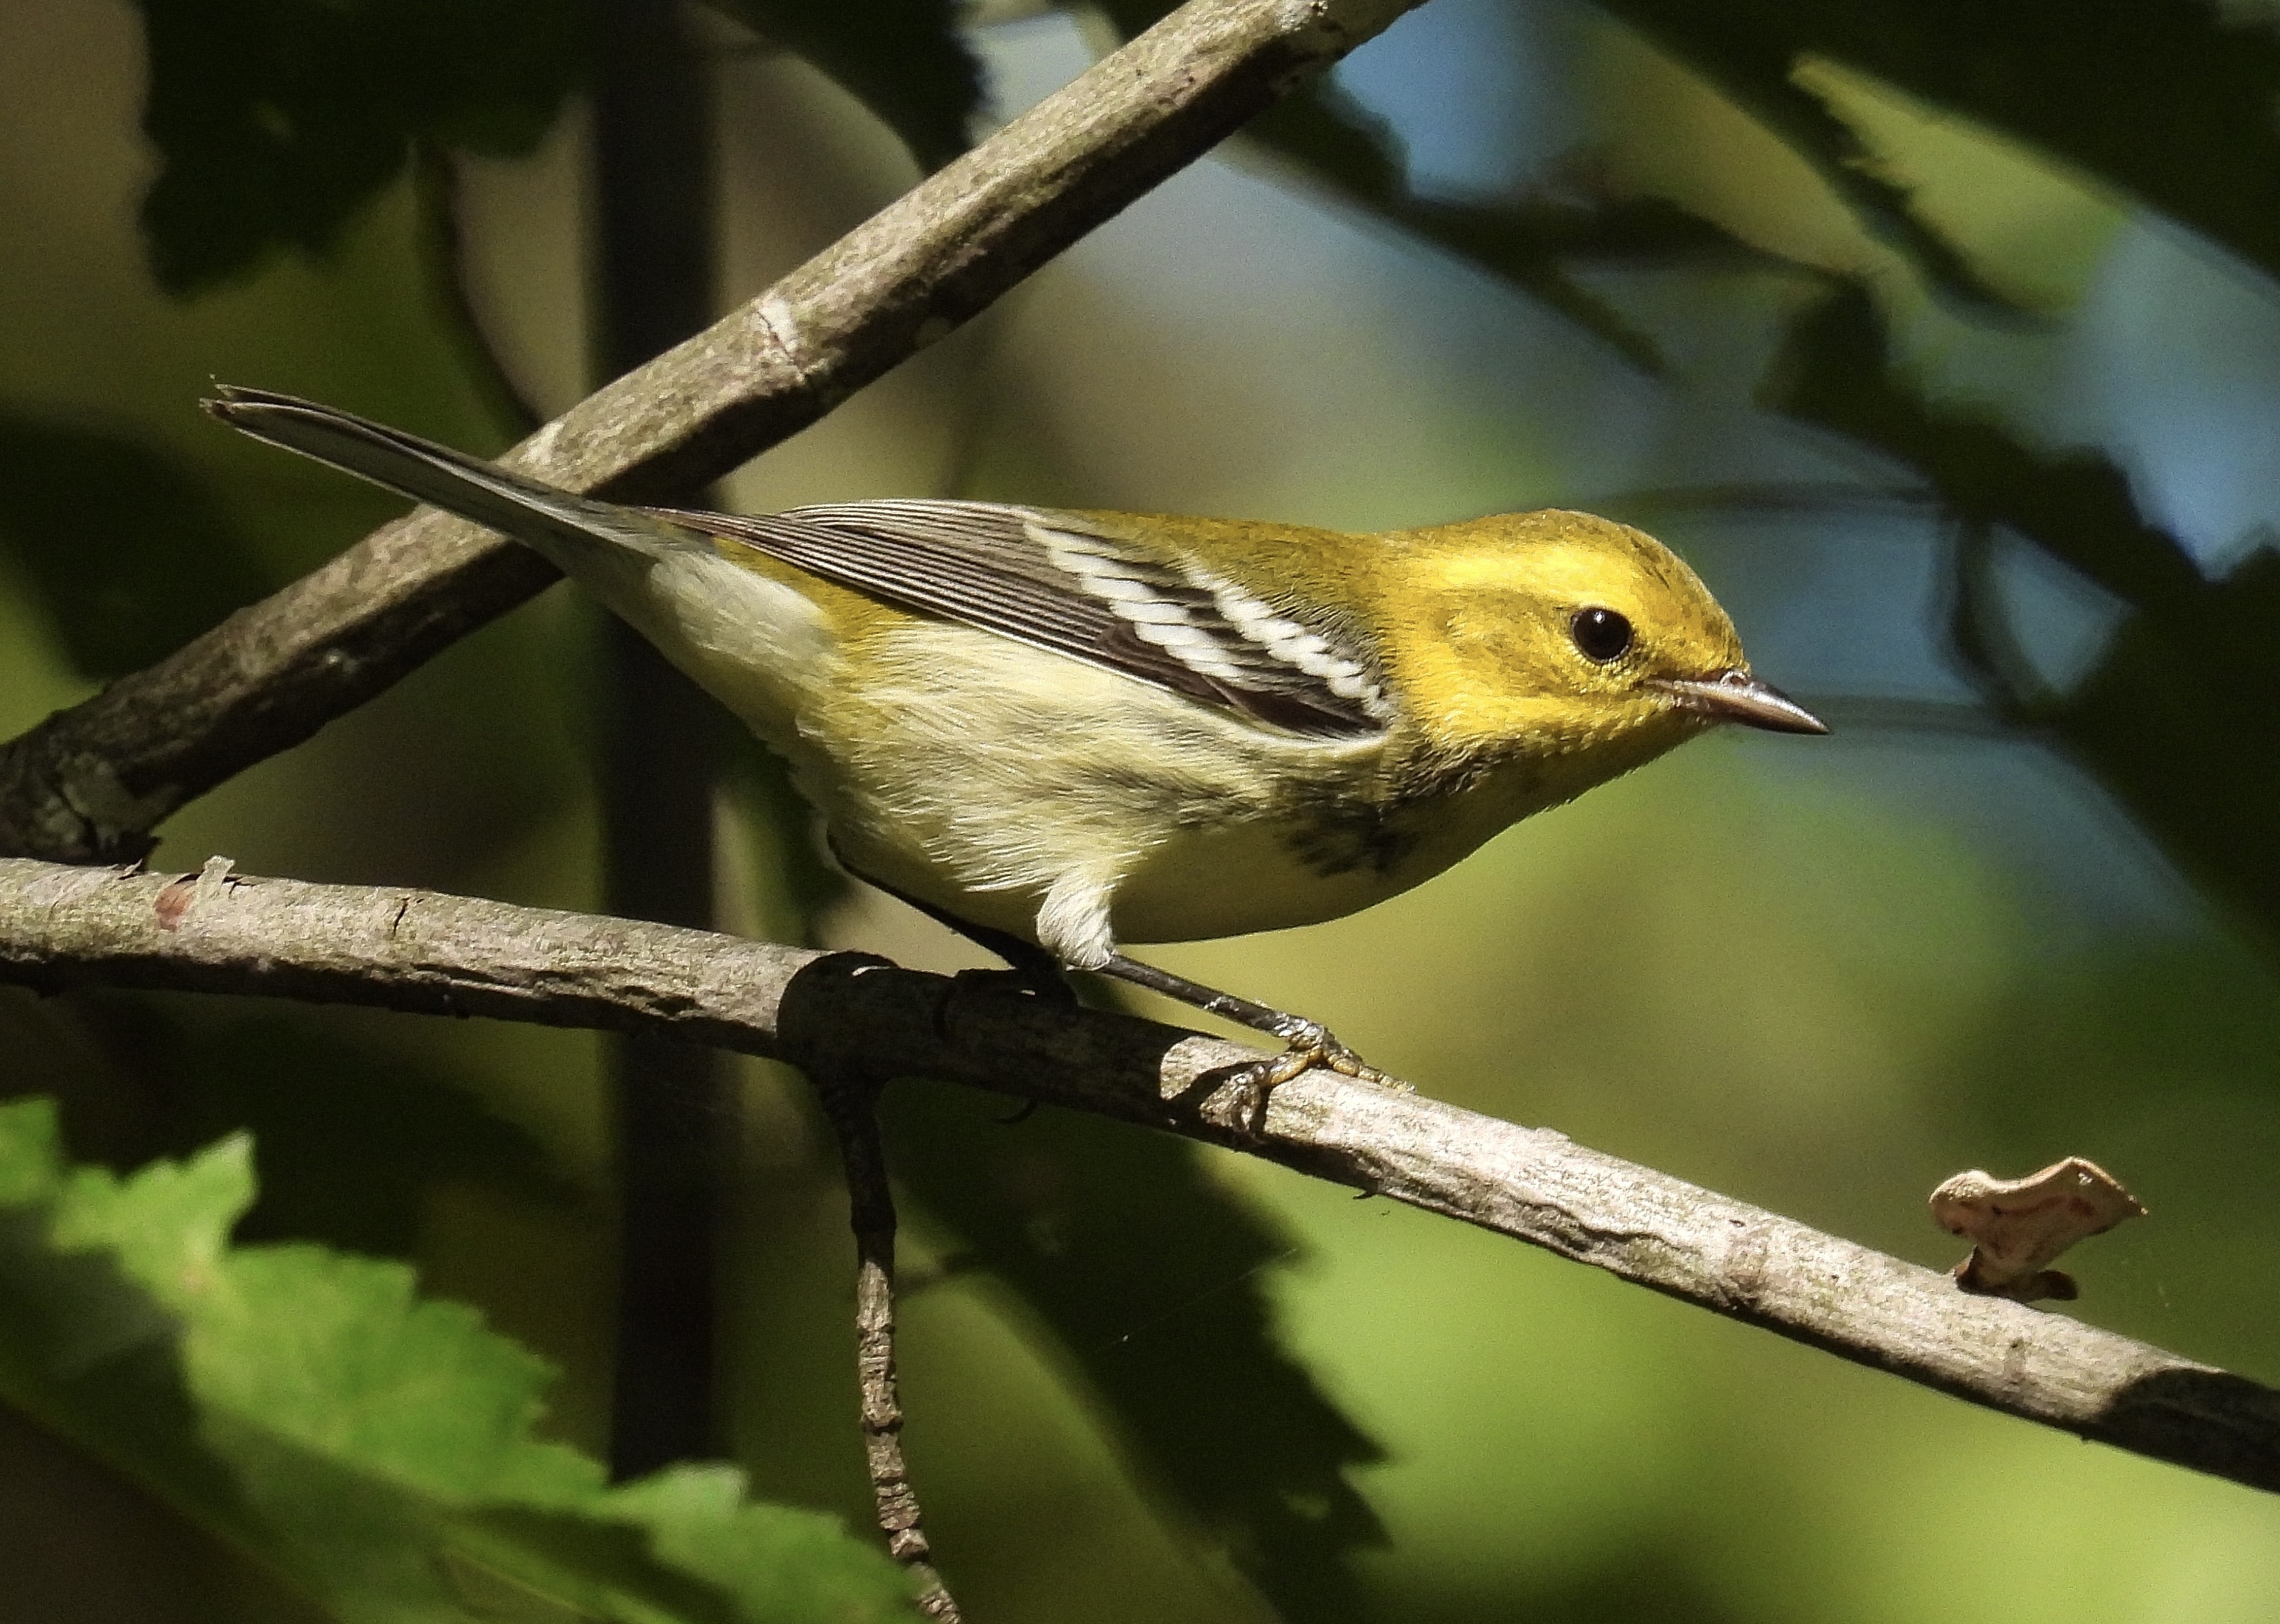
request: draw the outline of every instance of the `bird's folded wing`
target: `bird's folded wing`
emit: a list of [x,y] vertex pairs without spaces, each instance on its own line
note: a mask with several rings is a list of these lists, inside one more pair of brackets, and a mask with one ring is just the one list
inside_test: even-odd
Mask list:
[[659,516],[741,543],[819,576],[898,606],[967,624],[1120,673],[1288,732],[1356,739],[1382,732],[1392,712],[1365,657],[1187,561],[1159,556],[1128,540],[1087,526],[1082,515],[991,504],[905,499],[808,507],[777,515],[743,517],[659,508]]

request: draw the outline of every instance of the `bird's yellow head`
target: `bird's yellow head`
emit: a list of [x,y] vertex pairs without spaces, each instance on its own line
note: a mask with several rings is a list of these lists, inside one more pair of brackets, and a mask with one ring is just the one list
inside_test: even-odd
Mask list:
[[1436,750],[1458,757],[1591,757],[1610,777],[1722,720],[1795,733],[1827,731],[1814,717],[1752,675],[1731,620],[1690,568],[1660,543],[1636,529],[1583,513],[1554,510],[1500,515],[1393,535],[1388,596],[1398,607],[1385,650],[1410,712]]

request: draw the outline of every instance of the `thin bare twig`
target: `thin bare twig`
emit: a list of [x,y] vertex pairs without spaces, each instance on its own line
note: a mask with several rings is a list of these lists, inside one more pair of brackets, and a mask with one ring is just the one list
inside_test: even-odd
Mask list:
[[[626,500],[663,500],[694,491],[808,424],[912,354],[952,331],[1071,243],[1204,152],[1290,88],[1379,32],[1419,0],[1193,0],[713,327],[608,386],[525,441],[507,460],[543,479]],[[465,522],[425,511],[375,532],[332,562],[161,660],[0,748],[0,851],[84,862],[129,860],[149,852],[157,822],[240,771],[302,741],[556,578],[542,558]]]
[[214,868],[196,878],[81,868],[0,859],[0,980],[39,988],[95,983],[262,995],[663,1035],[807,1064],[856,1065],[867,1077],[924,1076],[1059,1104],[1229,1146],[1513,1236],[1726,1315],[2001,1412],[2265,1489],[2280,1489],[2280,1391],[2058,1314],[1959,1291],[1950,1278],[1569,1141],[1413,1097],[1312,1072],[1275,1091],[1259,1138],[1246,1137],[1228,1072],[1256,1051],[1171,1027],[1019,996],[970,989],[858,956],[823,954],[683,929],[408,890],[228,879]]
[[874,1108],[880,1085],[848,1062],[827,1058],[839,1044],[831,1034],[817,1034],[817,1047],[799,1046],[811,1056],[806,1066],[838,1143],[845,1171],[857,1262],[854,1320],[861,1422],[877,1520],[893,1557],[919,1581],[918,1607],[939,1624],[959,1624],[962,1615],[935,1566],[920,1504],[902,1451],[901,1435],[905,1419],[899,1399],[895,1350],[895,1254],[897,1220]]

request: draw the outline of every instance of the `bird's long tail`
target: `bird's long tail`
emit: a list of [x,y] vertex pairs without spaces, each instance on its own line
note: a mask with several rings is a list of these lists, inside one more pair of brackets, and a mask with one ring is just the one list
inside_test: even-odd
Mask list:
[[273,392],[223,385],[202,404],[208,412],[235,428],[526,542],[568,570],[575,560],[594,558],[597,541],[608,550],[628,547],[650,557],[689,539],[680,528],[623,506],[584,497],[413,435],[322,404]]

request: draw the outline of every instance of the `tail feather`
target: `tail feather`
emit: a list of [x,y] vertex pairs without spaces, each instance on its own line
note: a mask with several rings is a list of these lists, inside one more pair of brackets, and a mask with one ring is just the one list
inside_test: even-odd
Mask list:
[[687,533],[626,507],[580,496],[426,440],[326,405],[270,391],[220,385],[204,410],[235,428],[527,543],[568,571],[577,559],[591,558],[597,541],[612,550],[628,547],[651,556],[694,540]]

